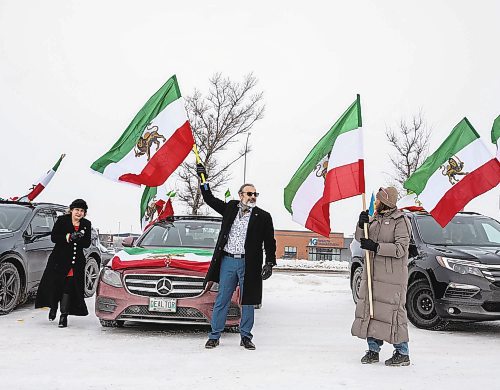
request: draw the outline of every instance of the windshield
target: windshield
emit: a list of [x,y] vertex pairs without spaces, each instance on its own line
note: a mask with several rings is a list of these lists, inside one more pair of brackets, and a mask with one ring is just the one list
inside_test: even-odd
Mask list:
[[151,228],[141,240],[138,245],[142,247],[169,247],[214,248],[215,246],[220,229],[220,223],[209,221],[177,221],[175,222],[156,225]]
[[27,215],[31,213],[31,211],[28,207],[16,206],[5,205],[0,208],[0,233],[5,232],[9,232],[14,231],[19,229],[23,223]]
[[430,216],[418,216],[416,220],[422,240],[427,244],[453,246],[500,246],[500,223],[493,219],[488,217],[473,215],[457,215],[448,224],[444,229]]

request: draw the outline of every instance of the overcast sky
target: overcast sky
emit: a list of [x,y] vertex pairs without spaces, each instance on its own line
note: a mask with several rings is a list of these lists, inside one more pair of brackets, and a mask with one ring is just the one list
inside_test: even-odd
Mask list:
[[[465,115],[494,152],[489,136],[493,121],[500,113],[500,1],[439,0],[411,2],[358,0],[347,1],[148,1],[0,0],[0,73],[1,165],[0,197],[23,195],[34,181],[55,163],[61,153],[68,154],[54,179],[37,200],[69,204],[74,198],[83,197],[89,204],[89,218],[102,232],[139,231],[139,204],[142,190],[125,184],[117,184],[91,172],[88,166],[110,148],[148,98],[173,74],[177,75],[183,96],[191,94],[195,88],[206,91],[210,75],[219,71],[237,81],[250,71],[258,78],[266,103],[265,117],[253,127],[250,142],[253,150],[247,161],[247,181],[253,182],[261,194],[258,205],[271,212],[277,229],[299,229],[283,206],[283,189],[311,148],[360,93],[361,97],[364,132],[367,193],[388,182],[390,148],[384,136],[385,130],[421,111],[432,130],[431,152],[437,147]],[[352,233],[361,207],[361,196],[332,205],[332,231]],[[465,210],[479,212],[499,219],[499,187],[469,203]],[[234,166],[230,190],[235,194],[243,179],[243,163]],[[173,203],[177,214],[185,212],[183,205]],[[169,189],[178,186],[173,178],[167,184]]]

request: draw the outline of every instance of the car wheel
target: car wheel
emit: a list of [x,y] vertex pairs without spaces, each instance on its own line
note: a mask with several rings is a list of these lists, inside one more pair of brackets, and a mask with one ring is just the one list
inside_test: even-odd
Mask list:
[[119,328],[123,327],[125,321],[121,320],[106,320],[100,319],[100,323],[102,327],[106,327]]
[[85,283],[84,294],[86,298],[93,296],[95,292],[97,287],[97,283],[99,272],[99,266],[97,260],[90,256],[87,260],[85,267]]
[[352,295],[354,303],[358,304],[357,303],[359,299],[359,293],[363,271],[363,268],[360,266],[355,269],[355,270],[352,277],[351,286]]
[[225,328],[225,331],[229,333],[240,333],[240,327],[237,325],[233,326],[230,326]]
[[408,318],[412,324],[419,328],[431,330],[440,330],[445,328],[448,323],[439,317],[435,309],[435,299],[432,289],[427,280],[419,279],[412,282],[408,288],[407,297],[407,304],[406,302]]
[[16,306],[19,301],[21,293],[21,281],[19,273],[16,267],[11,263],[0,264],[0,315],[4,315],[10,313]]

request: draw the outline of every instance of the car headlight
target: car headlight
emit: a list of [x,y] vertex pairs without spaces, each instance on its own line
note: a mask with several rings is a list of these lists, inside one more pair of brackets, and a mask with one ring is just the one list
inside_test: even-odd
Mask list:
[[479,267],[478,268],[478,263],[473,261],[467,260],[450,258],[441,256],[436,256],[437,261],[441,266],[446,268],[450,270],[464,275],[469,274],[475,275],[480,277],[484,277]]
[[210,291],[214,292],[218,292],[219,290],[219,284],[215,282],[214,282],[211,287],[210,290]]
[[111,269],[104,269],[101,279],[103,282],[111,286],[116,287],[121,287],[123,286],[120,273],[117,272]]

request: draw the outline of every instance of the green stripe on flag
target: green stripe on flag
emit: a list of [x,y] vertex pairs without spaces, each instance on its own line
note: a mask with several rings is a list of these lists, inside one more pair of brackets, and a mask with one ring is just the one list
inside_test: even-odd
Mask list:
[[500,116],[498,116],[495,120],[493,124],[491,135],[491,139],[493,143],[497,143],[500,137]]
[[181,97],[180,91],[175,74],[152,96],[136,115],[125,131],[109,151],[97,160],[91,165],[91,169],[103,173],[106,167],[111,163],[115,163],[119,161],[124,157],[132,150],[143,133],[147,125],[168,105]]
[[467,118],[463,118],[454,128],[450,134],[437,150],[430,156],[423,163],[410,177],[403,185],[404,188],[413,192],[419,194],[423,191],[430,177],[453,156],[469,144],[479,138],[479,135],[469,122]]
[[59,167],[62,161],[65,156],[65,154],[62,154],[61,156],[52,169],[55,173]]
[[331,150],[338,136],[344,133],[355,129],[361,127],[361,115],[360,96],[357,94],[357,98],[313,148],[307,156],[291,179],[289,183],[284,190],[284,203],[287,210],[292,213],[291,205],[297,191],[308,176],[314,170],[316,166]]
[[157,194],[157,187],[148,187],[146,186],[141,199],[140,208],[140,213],[141,223],[143,219],[148,205],[149,205],[150,200]]
[[201,256],[213,256],[213,250],[202,249],[196,248],[171,248],[153,249],[149,249],[134,247],[132,248],[125,248],[123,249],[127,254],[132,255],[160,254],[168,254],[173,255],[186,254],[190,254],[190,253]]

